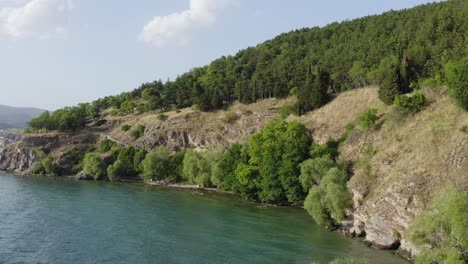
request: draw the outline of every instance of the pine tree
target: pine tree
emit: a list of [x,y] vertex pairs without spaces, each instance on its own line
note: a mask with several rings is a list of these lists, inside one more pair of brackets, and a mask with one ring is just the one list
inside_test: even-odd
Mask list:
[[391,105],[398,94],[400,94],[399,83],[398,84],[399,76],[398,71],[395,67],[391,67],[393,68],[384,76],[379,88],[378,95],[381,101],[388,105]]

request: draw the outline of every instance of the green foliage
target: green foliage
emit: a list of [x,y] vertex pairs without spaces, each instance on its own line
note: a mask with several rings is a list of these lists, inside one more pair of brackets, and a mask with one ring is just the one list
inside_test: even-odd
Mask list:
[[407,114],[412,114],[417,112],[423,108],[426,102],[425,98],[423,94],[419,92],[416,92],[410,95],[400,95],[396,96],[394,103],[394,106],[398,108],[402,111]]
[[329,170],[335,166],[334,160],[330,156],[327,155],[312,159],[309,159],[300,164],[301,172],[299,178],[302,185],[304,189],[308,190],[315,185],[319,185],[322,179]]
[[157,149],[148,153],[142,163],[143,171],[142,175],[145,181],[149,181],[154,180],[160,181],[168,178],[171,173],[171,160],[168,152],[166,148],[162,147],[158,147]]
[[145,126],[143,125],[138,125],[137,128],[136,128],[130,132],[130,135],[135,139],[137,139],[144,135],[145,130]]
[[143,173],[143,167],[142,163],[145,158],[146,158],[147,152],[146,150],[142,149],[136,149],[133,158],[133,169],[135,172],[135,174],[139,174]]
[[449,93],[458,105],[467,111],[468,111],[468,57],[466,57],[459,62],[455,62],[449,63],[446,67],[445,71],[448,87],[449,85]]
[[391,105],[394,101],[395,97],[400,94],[400,89],[398,81],[398,72],[396,69],[392,69],[388,72],[387,72],[382,81],[380,85],[380,87],[378,91],[378,95],[381,101],[388,105]]
[[182,170],[184,179],[190,183],[208,187],[219,185],[220,183],[217,177],[217,166],[219,162],[223,156],[221,152],[217,150],[210,150],[203,152],[197,152],[192,150],[188,150],[185,154],[183,162],[183,170]]
[[115,142],[111,140],[107,139],[103,140],[102,140],[99,145],[99,152],[104,153],[109,151],[113,148],[118,146],[119,145]]
[[96,180],[97,180],[101,179],[106,176],[106,166],[104,162],[100,156],[96,153],[88,153],[84,156],[83,165],[83,170],[87,175],[91,176]]
[[185,157],[186,150],[181,150],[183,151],[179,151],[172,156],[171,159],[171,171],[172,173],[167,180],[172,181],[178,181],[182,179],[183,177],[183,161]]
[[43,152],[36,154],[39,158],[43,158],[36,165],[32,170],[31,173],[35,175],[53,175],[55,176],[60,175],[61,169],[58,165],[54,164],[54,161],[52,157],[44,156],[46,155]]
[[247,163],[249,159],[246,159],[246,149],[243,145],[237,144],[232,144],[227,150],[223,157],[220,161],[218,165],[218,169],[216,172],[216,178],[218,178],[221,184],[218,187],[224,190],[231,191],[238,193],[240,192],[240,186],[235,173],[237,168],[239,164],[243,162]]
[[122,131],[126,132],[130,130],[131,128],[131,126],[127,124],[123,125],[121,129],[122,129]]
[[308,147],[312,141],[308,131],[303,125],[297,122],[292,122],[288,123],[283,120],[273,120],[261,131],[250,137],[249,144],[249,154],[250,156],[249,165],[257,168],[260,176],[258,198],[263,201],[268,202],[279,202],[285,200],[291,203],[296,204],[300,203],[303,199],[304,194],[299,181],[298,176],[300,172],[299,164],[308,157]]
[[415,219],[410,228],[410,239],[418,245],[428,245],[431,249],[424,249],[421,255],[417,258],[416,263],[468,263],[468,194],[461,191],[453,187],[441,191],[435,197],[427,210]]
[[76,174],[82,170],[83,168],[83,160],[86,153],[85,150],[82,150],[74,148],[67,153],[62,157],[63,163],[68,164],[71,166],[71,171],[63,171],[66,173]]
[[334,167],[329,169],[323,177],[318,185],[312,186],[304,203],[304,207],[319,225],[328,225],[326,226],[337,224],[344,219],[345,215],[344,210],[350,206],[351,196],[346,186],[347,178],[346,172]]
[[294,106],[289,105],[285,105],[281,107],[280,112],[280,116],[282,119],[286,119],[289,116],[294,113]]
[[319,158],[320,157],[327,156],[333,159],[337,157],[339,153],[338,149],[340,145],[346,138],[346,133],[343,137],[338,140],[330,139],[326,144],[322,144],[312,143],[309,153],[311,159]]
[[161,113],[157,115],[157,119],[161,121],[163,121],[167,120],[168,117],[163,113]]
[[357,118],[357,124],[362,128],[367,129],[373,127],[378,119],[377,114],[378,110],[376,109],[368,109]]
[[110,165],[107,169],[107,172],[109,180],[114,181],[118,181],[125,177],[129,176],[129,171],[131,171],[129,164],[121,160],[117,160],[114,164]]
[[223,118],[222,117],[223,122],[231,124],[236,122],[239,118],[239,116],[234,112],[230,112],[232,111],[228,112],[227,112]]
[[239,163],[235,171],[236,178],[239,184],[239,188],[238,193],[245,199],[253,199],[257,198],[260,186],[259,177],[260,179],[258,168],[254,166],[243,163]]
[[367,79],[366,77],[368,70],[364,61],[355,61],[352,66],[348,73],[352,80],[353,80],[353,84],[357,87],[362,87],[366,85],[367,85]]
[[338,258],[328,263],[331,264],[367,264],[368,262],[366,260],[362,259],[344,258]]
[[88,113],[87,108],[90,106],[87,104],[81,104],[75,107],[68,107],[54,111],[51,115],[49,112],[45,112],[38,117],[30,121],[29,125],[31,129],[36,130],[43,130],[48,131],[53,130],[57,130],[65,132],[77,131],[85,127],[86,123],[86,118],[88,117]]

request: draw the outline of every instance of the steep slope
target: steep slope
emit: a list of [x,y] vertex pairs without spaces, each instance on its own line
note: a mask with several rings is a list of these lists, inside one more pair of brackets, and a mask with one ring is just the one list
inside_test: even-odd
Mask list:
[[17,128],[25,128],[28,126],[28,122],[32,119],[38,116],[46,110],[34,108],[30,108],[12,107],[8,106],[0,105],[0,129]]
[[[353,209],[349,216],[355,220],[349,233],[365,237],[367,241],[380,248],[399,248],[401,254],[414,255],[416,250],[406,239],[408,227],[416,215],[424,210],[435,191],[447,185],[455,184],[468,192],[468,135],[466,131],[468,124],[468,113],[455,107],[442,88],[422,90],[429,102],[425,108],[416,114],[405,117],[379,101],[376,87],[370,87],[349,91],[341,94],[327,105],[300,117],[289,116],[287,120],[298,120],[308,127],[316,142],[323,143],[332,138],[339,138],[362,112],[370,108],[377,108],[379,119],[375,128],[367,129],[354,128],[340,148],[340,158],[354,162],[354,173],[348,185],[353,194]],[[50,154],[60,166],[67,166],[66,154],[75,149],[85,150],[94,148],[101,139],[112,139],[124,145],[148,149],[165,146],[174,151],[186,148],[202,150],[218,146],[226,147],[233,143],[246,142],[251,134],[261,129],[271,120],[279,117],[281,107],[295,103],[294,97],[282,100],[270,99],[248,105],[236,104],[226,111],[200,112],[187,109],[165,113],[166,120],[159,120],[156,113],[135,114],[121,117],[106,115],[102,117],[108,121],[102,126],[90,126],[83,132],[73,134],[59,133],[26,135],[22,141],[0,152],[0,168],[27,174],[37,161],[37,151],[41,150]],[[134,140],[129,133],[139,125],[146,126],[144,136]],[[121,130],[124,125],[130,126],[129,132]]]

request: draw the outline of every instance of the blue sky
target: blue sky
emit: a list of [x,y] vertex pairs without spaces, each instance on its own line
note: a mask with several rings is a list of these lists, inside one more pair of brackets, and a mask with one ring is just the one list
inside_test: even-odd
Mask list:
[[329,23],[380,13],[393,9],[402,9],[429,2],[422,0],[329,0],[325,1],[311,0],[142,0],[135,1],[122,0],[0,0],[0,104],[15,106],[32,106],[52,110],[65,106],[90,101],[104,96],[132,90],[144,82],[160,79],[167,80],[198,66],[202,66],[222,55],[235,54],[238,50],[258,44],[281,33],[304,27],[323,26]]

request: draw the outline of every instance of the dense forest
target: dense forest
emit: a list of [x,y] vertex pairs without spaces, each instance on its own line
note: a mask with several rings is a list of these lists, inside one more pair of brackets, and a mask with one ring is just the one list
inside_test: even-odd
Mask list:
[[[379,15],[370,16],[340,23],[333,23],[324,27],[305,28],[280,35],[255,47],[251,47],[240,51],[233,56],[222,57],[203,67],[195,68],[171,81],[163,82],[159,80],[143,84],[135,90],[115,96],[109,96],[92,102],[58,110],[51,114],[47,113],[31,122],[30,127],[34,130],[52,130],[71,131],[83,128],[88,118],[98,118],[102,111],[111,108],[114,115],[123,115],[135,112],[142,112],[158,110],[165,111],[178,108],[191,107],[205,111],[223,108],[237,100],[243,103],[251,103],[262,99],[274,97],[281,98],[291,95],[297,96],[298,102],[294,110],[299,114],[320,107],[335,95],[343,91],[372,84],[381,85],[380,97],[386,104],[391,104],[396,95],[411,91],[423,83],[441,84],[445,79],[445,67],[450,61],[454,63],[468,55],[468,21],[465,16],[468,12],[468,1],[453,0],[444,2],[427,4],[410,9],[389,12]],[[460,104],[466,108],[466,94],[462,91],[465,101]]]

